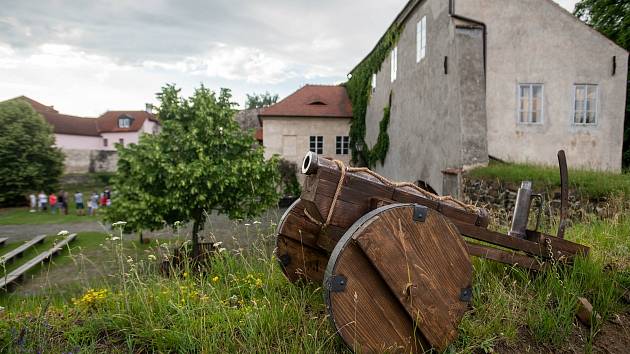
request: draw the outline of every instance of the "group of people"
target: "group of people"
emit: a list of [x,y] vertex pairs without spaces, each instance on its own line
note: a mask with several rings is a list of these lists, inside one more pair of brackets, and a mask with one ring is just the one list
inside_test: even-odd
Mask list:
[[[70,200],[68,193],[63,190],[56,194],[52,192],[48,195],[41,191],[36,195],[33,193],[29,196],[31,212],[37,212],[35,211],[45,212],[49,209],[52,214],[56,214],[58,209],[61,214],[68,215],[68,208]],[[91,216],[96,214],[98,207],[109,207],[111,204],[111,192],[109,188],[105,188],[105,190],[100,194],[95,191],[90,194],[87,199],[87,214]],[[85,208],[86,206],[83,193],[78,190],[73,197],[77,215],[85,215]]]

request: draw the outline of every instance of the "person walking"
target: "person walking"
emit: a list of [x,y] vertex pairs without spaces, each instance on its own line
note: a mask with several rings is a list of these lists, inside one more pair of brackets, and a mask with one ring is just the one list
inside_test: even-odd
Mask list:
[[63,201],[62,206],[64,211],[64,215],[68,215],[69,203],[69,196],[67,191],[62,191],[63,199]]
[[83,196],[82,192],[78,191],[74,194],[75,206],[77,215],[85,215],[84,212],[84,205]]
[[99,196],[98,195],[96,192],[93,192],[90,198],[89,203],[89,209],[88,211],[90,216],[95,215],[97,215],[96,214],[98,207]]
[[57,203],[57,197],[52,191],[48,198],[48,203],[50,206],[51,210],[51,214],[55,214],[56,213]]
[[31,193],[29,196],[30,208],[30,212],[35,212],[37,208],[37,199],[34,193]]
[[46,194],[42,191],[39,192],[38,197],[39,210],[42,211],[46,211],[47,209],[47,198]]

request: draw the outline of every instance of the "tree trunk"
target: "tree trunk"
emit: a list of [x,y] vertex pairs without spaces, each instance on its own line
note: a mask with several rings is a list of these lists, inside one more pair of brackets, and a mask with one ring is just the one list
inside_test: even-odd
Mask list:
[[192,234],[193,260],[197,261],[200,255],[200,250],[198,234],[201,229],[202,223],[203,222],[202,217],[202,212],[198,211],[195,211],[194,218]]

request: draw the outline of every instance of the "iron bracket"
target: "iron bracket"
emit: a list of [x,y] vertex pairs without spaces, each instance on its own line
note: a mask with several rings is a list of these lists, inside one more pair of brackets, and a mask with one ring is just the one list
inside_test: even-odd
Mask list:
[[465,288],[462,288],[460,294],[460,301],[466,302],[470,302],[472,299],[472,289],[469,287]]
[[347,278],[341,275],[333,275],[328,278],[327,283],[327,287],[330,292],[344,292],[347,284]]
[[413,220],[417,222],[424,222],[426,219],[428,212],[428,207],[416,204],[414,206],[413,216]]

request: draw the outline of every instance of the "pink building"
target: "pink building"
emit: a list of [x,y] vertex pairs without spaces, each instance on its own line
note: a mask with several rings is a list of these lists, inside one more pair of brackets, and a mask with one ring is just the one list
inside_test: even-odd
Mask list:
[[55,136],[55,145],[63,150],[66,156],[65,163],[66,173],[78,173],[108,171],[115,171],[117,158],[115,143],[126,145],[138,142],[142,133],[154,134],[159,132],[160,124],[148,105],[146,110],[134,111],[108,111],[96,118],[89,118],[72,116],[59,113],[53,106],[47,106],[25,96],[21,96],[14,99],[20,99],[30,104],[53,128]]

